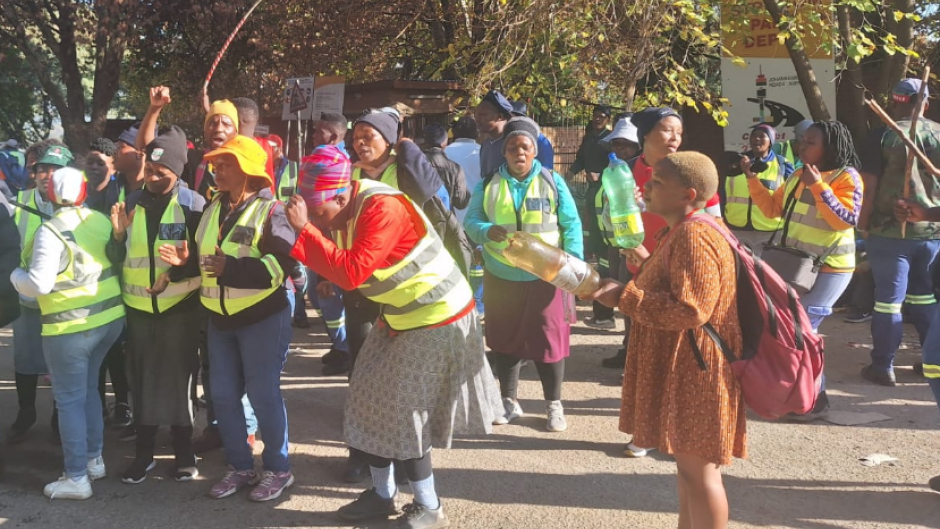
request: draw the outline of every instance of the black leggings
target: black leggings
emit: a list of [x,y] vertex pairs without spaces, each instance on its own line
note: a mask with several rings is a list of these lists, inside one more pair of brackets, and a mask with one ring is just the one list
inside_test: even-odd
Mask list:
[[356,290],[344,293],[344,307],[346,311],[346,316],[345,326],[349,351],[350,367],[350,376],[359,352],[380,313],[378,304],[366,298]]
[[99,373],[99,393],[102,403],[102,407],[106,409],[107,405],[105,396],[106,392],[106,377],[109,372],[116,403],[121,403],[128,404],[129,385],[126,371],[126,367],[124,347],[125,343],[122,338],[114,344],[108,352],[101,366]]
[[[502,397],[515,399],[516,397],[522,359],[511,355],[493,351],[492,357],[500,384]],[[534,362],[542,384],[544,399],[550,401],[561,400],[561,388],[564,377],[565,359],[552,363]]]
[[388,468],[392,463],[401,464],[410,482],[414,482],[421,481],[432,476],[432,464],[430,451],[421,458],[404,460],[394,460],[364,453],[366,460],[370,466],[377,468]]

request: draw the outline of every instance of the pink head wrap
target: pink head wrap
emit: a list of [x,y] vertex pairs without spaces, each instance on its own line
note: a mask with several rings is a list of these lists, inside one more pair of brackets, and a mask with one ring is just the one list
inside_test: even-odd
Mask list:
[[309,206],[318,206],[329,201],[342,192],[349,186],[351,178],[351,164],[346,154],[336,146],[330,145],[324,145],[316,148],[311,155],[303,158],[301,163],[299,189],[301,196]]

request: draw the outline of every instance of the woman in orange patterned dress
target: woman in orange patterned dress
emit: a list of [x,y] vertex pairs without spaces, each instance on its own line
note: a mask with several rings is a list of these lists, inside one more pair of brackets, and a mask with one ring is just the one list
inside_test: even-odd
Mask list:
[[[736,306],[735,254],[720,233],[704,223],[686,222],[692,215],[701,214],[708,197],[715,195],[719,179],[713,162],[701,153],[682,152],[669,155],[656,165],[646,191],[648,210],[665,218],[670,228],[651,256],[642,248],[625,251],[628,261],[643,268],[627,286],[607,279],[592,297],[610,306],[616,306],[633,320],[623,386],[620,430],[634,435],[633,443],[674,455],[678,467],[679,529],[717,529],[727,527],[728,505],[719,467],[746,456],[745,409],[742,394],[734,373],[716,344],[701,328],[710,322],[733,350],[740,350],[742,341]],[[696,359],[691,340],[695,341],[701,353],[704,367]]]

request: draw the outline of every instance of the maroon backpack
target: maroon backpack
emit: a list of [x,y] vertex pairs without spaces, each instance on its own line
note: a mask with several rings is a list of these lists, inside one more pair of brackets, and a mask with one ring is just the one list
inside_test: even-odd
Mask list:
[[[771,267],[767,265],[710,215],[702,214],[688,218],[688,222],[697,222],[711,226],[725,238],[736,254],[737,305],[743,340],[743,350],[736,355],[709,322],[702,327],[719,347],[735,373],[743,391],[745,403],[759,416],[769,419],[775,419],[791,413],[802,415],[808,413],[814,408],[819,390],[824,366],[824,340],[813,331],[808,317],[796,293]],[[699,366],[708,369],[690,329],[689,338]]]

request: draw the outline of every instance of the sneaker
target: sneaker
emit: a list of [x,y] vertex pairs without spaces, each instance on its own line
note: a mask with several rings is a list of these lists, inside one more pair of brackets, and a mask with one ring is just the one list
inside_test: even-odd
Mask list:
[[263,471],[261,475],[261,479],[259,483],[250,493],[249,498],[253,501],[259,502],[273,500],[279,497],[285,489],[291,486],[294,482],[294,477],[290,471],[276,473],[271,471]]
[[229,465],[228,470],[221,480],[212,487],[209,493],[210,496],[216,499],[220,499],[225,498],[234,494],[239,490],[245,487],[254,485],[258,482],[259,478],[257,474],[254,470],[248,470],[236,471]]
[[844,318],[844,321],[848,323],[862,323],[871,321],[872,317],[872,312],[858,312],[856,311]]
[[493,422],[494,425],[503,425],[508,424],[512,421],[524,415],[523,412],[518,401],[511,398],[503,398],[504,414],[495,418]]
[[873,383],[885,386],[892,387],[896,386],[896,377],[893,369],[886,372],[875,369],[873,365],[868,365],[863,368],[860,375],[866,380]]
[[132,424],[133,420],[133,416],[130,407],[127,403],[118,402],[115,406],[112,421],[115,428],[124,428]]
[[348,373],[350,370],[349,360],[344,358],[337,362],[326,364],[325,363],[322,369],[322,375],[329,377],[342,375]]
[[348,353],[340,350],[332,349],[321,358],[321,362],[328,365],[331,364],[341,363],[348,360]]
[[639,447],[631,442],[627,445],[625,450],[624,455],[629,458],[641,458],[647,456],[649,452],[654,449],[649,448],[645,448]]
[[449,521],[443,511],[442,507],[435,509],[431,509],[418,503],[412,503],[404,506],[402,516],[397,519],[394,527],[397,529],[435,529],[444,528],[449,526]]
[[205,428],[200,436],[192,441],[192,447],[193,452],[198,455],[218,449],[222,447],[222,440],[217,426],[211,425]]
[[931,489],[937,492],[940,492],[940,476],[935,476],[929,480],[928,484]]
[[602,366],[606,368],[618,369],[622,369],[625,367],[626,357],[626,348],[620,348],[614,356],[606,358],[602,360]]
[[137,438],[137,434],[136,425],[130,424],[122,429],[118,436],[118,441],[123,442],[135,441]]
[[27,433],[37,420],[37,415],[35,407],[25,407],[19,409],[14,423],[10,427],[10,433],[8,434],[7,441],[8,444],[19,444],[26,440]]
[[818,397],[815,406],[809,413],[801,415],[791,413],[783,417],[788,421],[806,423],[821,419],[825,419],[830,408],[830,403],[827,395],[824,390]]
[[350,503],[339,508],[337,514],[340,519],[347,521],[359,521],[374,518],[386,518],[398,513],[394,498],[389,499],[385,499],[378,495],[374,487],[361,493],[357,499]]
[[94,459],[89,459],[87,465],[87,470],[88,478],[93,481],[106,477],[106,467],[102,456],[100,456]]
[[583,320],[586,325],[593,328],[604,329],[616,329],[616,323],[613,318],[607,319],[600,319],[593,316],[589,316]]
[[568,426],[564,414],[562,403],[556,400],[557,401],[549,401],[546,406],[547,414],[547,429],[551,432],[562,432],[566,430]]
[[44,495],[51,499],[61,499],[84,500],[90,498],[93,494],[91,482],[86,475],[79,478],[70,478],[63,476],[56,481],[45,486],[44,491]]
[[148,460],[137,457],[132,463],[124,472],[122,476],[122,482],[128,484],[139,484],[145,481],[147,473],[153,470],[156,466],[156,461],[151,458]]
[[199,470],[194,466],[190,467],[178,468],[175,473],[174,476],[175,481],[180,482],[187,482],[192,481],[199,476]]

